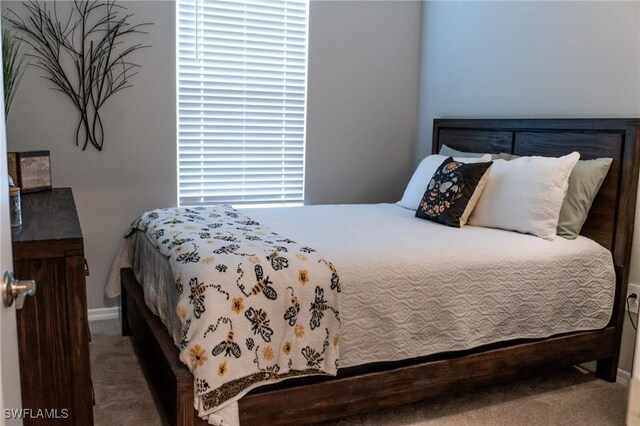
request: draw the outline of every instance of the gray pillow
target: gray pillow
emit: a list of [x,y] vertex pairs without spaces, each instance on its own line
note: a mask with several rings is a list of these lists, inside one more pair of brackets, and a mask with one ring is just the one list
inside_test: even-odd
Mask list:
[[519,158],[519,156],[511,154],[505,153],[501,153],[497,155],[498,160],[499,159],[503,159],[509,161],[514,159]]
[[[577,162],[570,175],[567,193],[561,209],[557,230],[557,235],[561,236],[567,239],[575,239],[580,233],[582,227],[587,218],[589,211],[596,196],[608,172],[613,160],[610,158],[601,158],[592,160],[581,160]],[[519,158],[516,155],[501,153],[498,158],[508,160]]]
[[568,239],[574,239],[578,236],[583,225],[587,218],[588,213],[613,161],[611,158],[601,158],[599,159],[578,161],[569,177],[569,184],[567,194],[560,212],[560,217],[557,229],[557,235],[561,236]]
[[[442,145],[438,154],[442,155],[454,157],[480,158],[487,154],[484,153],[466,152],[456,150],[446,145]],[[497,156],[497,154],[491,154],[492,160],[495,159],[494,156]]]

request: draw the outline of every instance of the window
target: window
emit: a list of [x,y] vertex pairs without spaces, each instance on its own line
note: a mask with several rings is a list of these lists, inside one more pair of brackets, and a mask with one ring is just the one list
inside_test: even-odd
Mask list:
[[304,197],[304,164],[306,96],[308,1],[260,1],[177,0],[178,140],[178,204],[184,206],[230,203],[237,205],[281,205],[302,204]]

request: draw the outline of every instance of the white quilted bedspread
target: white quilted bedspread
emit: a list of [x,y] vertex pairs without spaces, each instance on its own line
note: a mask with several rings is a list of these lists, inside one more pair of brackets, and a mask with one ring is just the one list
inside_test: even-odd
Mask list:
[[[246,215],[268,226],[274,231],[313,247],[330,257],[340,272],[342,291],[340,368],[375,362],[393,361],[448,351],[469,349],[481,345],[519,338],[541,338],[565,332],[603,328],[607,325],[612,311],[615,279],[611,253],[585,237],[569,240],[558,237],[552,242],[536,237],[508,231],[468,226],[458,229],[415,218],[413,211],[391,204],[372,205],[328,205],[278,209],[244,209]],[[159,316],[175,339],[179,340],[180,327],[173,312],[176,297],[167,261],[142,243],[134,267],[145,290],[145,299],[150,309]],[[130,266],[132,262],[124,257],[116,265],[106,292],[112,298],[119,293],[118,271],[120,266]]]
[[399,360],[446,351],[463,350],[490,343],[519,338],[539,338],[565,332],[603,328],[608,322],[612,311],[615,282],[614,269],[610,252],[591,240],[581,237],[572,241],[558,237],[552,242],[532,236],[506,231],[468,226],[461,229],[452,228],[414,218],[414,212],[392,204],[373,205],[329,205],[282,209],[245,209],[245,213],[253,219],[264,223],[277,232],[314,247],[331,258],[341,272],[342,288],[342,327],[340,368],[374,362]]

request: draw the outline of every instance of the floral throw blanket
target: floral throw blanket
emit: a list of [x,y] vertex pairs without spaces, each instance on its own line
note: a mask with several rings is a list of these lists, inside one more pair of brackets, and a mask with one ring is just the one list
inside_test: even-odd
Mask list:
[[180,296],[176,312],[183,326],[182,339],[179,343],[180,358],[191,370],[195,379],[196,406],[201,417],[207,416],[239,398],[255,387],[293,377],[311,375],[336,375],[338,361],[340,322],[340,281],[335,267],[313,249],[281,236],[228,206],[160,209],[145,213],[132,224],[128,234],[136,230],[143,231],[160,252],[169,259]]

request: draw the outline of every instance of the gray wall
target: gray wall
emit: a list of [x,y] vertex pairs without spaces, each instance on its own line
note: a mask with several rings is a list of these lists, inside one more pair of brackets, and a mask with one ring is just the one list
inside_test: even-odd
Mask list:
[[424,6],[418,141],[416,161],[429,153],[433,118],[460,117],[494,118],[501,117],[606,117],[637,116],[640,112],[640,24],[640,5],[634,2],[428,2]]
[[[423,9],[423,19],[418,136],[415,163],[430,152],[433,118],[580,117],[640,117],[640,3],[631,2],[427,2]],[[634,335],[626,320],[620,367],[630,372]],[[640,227],[636,227],[631,282],[640,282]]]
[[[154,47],[137,52],[136,60],[141,66],[140,73],[132,79],[133,87],[115,95],[105,105],[103,117],[106,128],[106,139],[102,153],[90,147],[84,152],[74,144],[74,133],[77,116],[70,101],[61,94],[49,89],[49,85],[35,68],[29,69],[25,75],[12,106],[7,126],[8,149],[18,151],[44,149],[51,150],[53,182],[55,186],[68,186],[73,188],[85,240],[85,254],[89,263],[91,274],[87,281],[88,307],[95,308],[115,303],[104,298],[104,288],[107,274],[124,231],[136,216],[148,209],[175,205],[176,200],[175,39],[175,3],[162,1],[126,2],[126,7],[135,14],[135,19],[154,23],[145,40]],[[3,9],[23,10],[19,2],[3,2]],[[70,2],[61,2],[59,7],[69,6]]]
[[[312,1],[310,9],[306,189],[306,203],[378,202],[398,200],[412,171],[416,135],[421,6],[418,2],[354,2]],[[68,99],[53,91],[34,68],[28,71],[20,87],[8,121],[8,145],[10,150],[49,149],[51,154],[54,185],[73,187],[85,237],[85,250],[91,269],[88,285],[89,309],[115,305],[103,297],[105,281],[123,232],[135,217],[147,209],[176,205],[175,3],[170,1],[128,1],[124,4],[141,20],[155,23],[146,39],[153,47],[139,54],[136,59],[142,67],[133,87],[113,98],[104,111],[107,139],[103,153],[88,148],[84,153],[72,143],[76,115]],[[3,2],[3,8],[20,9],[18,2]]]
[[396,202],[401,197],[412,170],[415,145],[418,87],[421,10],[421,2],[401,1],[378,2],[372,1],[312,1],[310,7],[306,178],[305,199],[307,204]]

